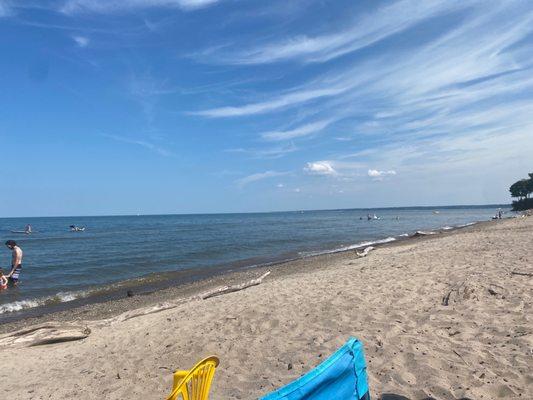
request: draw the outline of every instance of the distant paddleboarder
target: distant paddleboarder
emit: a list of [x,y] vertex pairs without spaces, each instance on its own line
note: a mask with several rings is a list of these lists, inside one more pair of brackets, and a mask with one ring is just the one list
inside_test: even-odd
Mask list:
[[6,276],[11,284],[15,286],[18,284],[22,267],[23,252],[21,248],[17,244],[14,240],[9,240],[4,243],[12,252],[11,270]]

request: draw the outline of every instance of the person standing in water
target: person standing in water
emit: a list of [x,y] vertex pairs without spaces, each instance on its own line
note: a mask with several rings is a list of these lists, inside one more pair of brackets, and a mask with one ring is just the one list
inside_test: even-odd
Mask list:
[[9,240],[4,243],[12,252],[12,259],[11,268],[10,272],[6,276],[11,284],[12,283],[15,287],[18,284],[22,267],[23,252],[21,248],[17,244],[14,240]]
[[25,233],[27,234],[31,234],[32,232],[32,228],[30,224],[27,224],[25,228]]

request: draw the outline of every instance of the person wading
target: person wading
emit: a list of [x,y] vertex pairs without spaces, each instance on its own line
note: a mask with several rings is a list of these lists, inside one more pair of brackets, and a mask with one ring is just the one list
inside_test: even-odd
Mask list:
[[11,284],[15,286],[18,284],[22,267],[22,263],[23,253],[22,249],[20,248],[14,240],[9,240],[4,243],[12,251],[12,255],[11,270],[6,276]]

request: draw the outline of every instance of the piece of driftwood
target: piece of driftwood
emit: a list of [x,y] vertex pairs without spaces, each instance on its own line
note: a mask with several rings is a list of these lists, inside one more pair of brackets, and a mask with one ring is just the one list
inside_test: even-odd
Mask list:
[[370,246],[369,246],[364,249],[364,250],[360,252],[357,250],[355,251],[357,256],[359,257],[363,257],[367,256],[370,251],[374,250],[374,247]]
[[437,232],[429,231],[416,231],[413,236],[422,236],[435,235],[436,233]]
[[511,271],[512,276],[513,275],[517,275],[524,276],[533,277],[533,273],[528,273],[516,271]]
[[265,278],[272,272],[268,271],[258,278],[249,281],[242,284],[237,285],[225,286],[208,291],[200,295],[199,297],[204,300],[213,297],[242,290],[252,286],[255,286],[261,284],[264,278]]
[[30,327],[0,336],[0,347],[4,346],[8,346],[12,348],[17,347],[29,347],[64,342],[78,340],[88,337],[91,331],[86,325],[52,324],[44,324]]
[[137,317],[156,313],[170,309],[174,308],[191,300],[191,298],[183,298],[173,301],[169,302],[159,303],[155,305],[134,310],[128,311],[110,319],[105,322],[120,322],[128,320]]
[[166,302],[147,307],[129,311],[101,322],[102,325],[124,321],[141,316],[152,314],[177,307],[185,303],[196,300],[201,300],[216,296],[241,290],[262,283],[263,279],[269,275],[271,271],[268,271],[260,277],[238,285],[219,287],[199,295],[191,297],[178,299],[174,301]]

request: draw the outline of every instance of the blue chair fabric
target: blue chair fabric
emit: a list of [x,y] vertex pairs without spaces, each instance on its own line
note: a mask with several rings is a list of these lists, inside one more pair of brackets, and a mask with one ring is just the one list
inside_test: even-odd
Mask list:
[[370,400],[365,358],[362,343],[352,336],[345,344],[326,360],[308,373],[287,385],[261,398],[260,400]]

